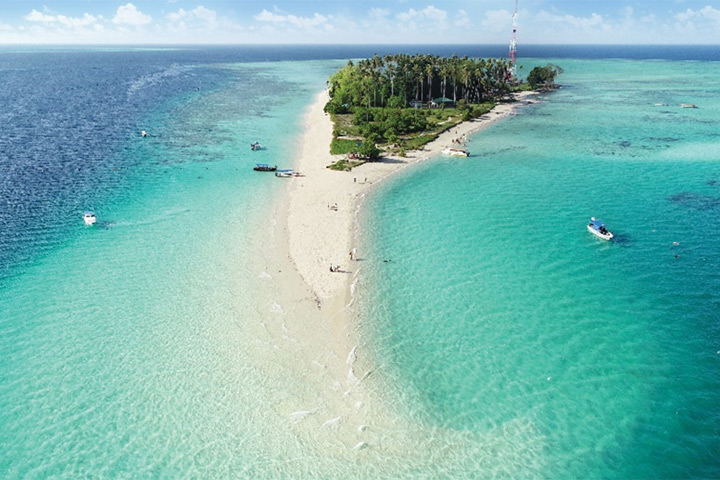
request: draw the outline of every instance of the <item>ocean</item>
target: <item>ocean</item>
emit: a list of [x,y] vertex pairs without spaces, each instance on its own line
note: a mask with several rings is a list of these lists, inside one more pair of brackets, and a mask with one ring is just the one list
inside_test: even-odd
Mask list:
[[[715,478],[720,476],[720,274],[720,244],[713,224],[720,210],[720,58],[715,47],[537,46],[519,50],[522,73],[549,62],[562,66],[561,89],[470,138],[468,159],[435,158],[391,177],[366,200],[361,218],[358,336],[375,369],[368,386],[400,423],[363,452],[324,454],[297,436],[282,413],[286,404],[309,388],[301,377],[289,384],[259,332],[268,328],[254,300],[259,283],[250,246],[264,242],[263,225],[283,187],[250,169],[257,162],[290,166],[304,111],[331,73],[350,59],[396,51],[503,57],[505,46],[184,47],[170,48],[2,47],[0,56],[0,326],[0,471],[5,478],[469,478],[503,476],[539,478]],[[601,217],[617,237],[608,243],[591,236],[584,227],[591,216]],[[95,210],[99,224],[86,229],[80,216],[84,210]],[[337,444],[328,430],[309,437]],[[253,140],[268,147],[251,153]]]

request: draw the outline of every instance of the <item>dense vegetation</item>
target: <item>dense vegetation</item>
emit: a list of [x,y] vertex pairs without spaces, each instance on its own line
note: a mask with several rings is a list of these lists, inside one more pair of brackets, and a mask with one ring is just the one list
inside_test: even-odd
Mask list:
[[328,82],[331,100],[326,107],[327,113],[348,113],[352,107],[406,107],[414,100],[425,103],[439,97],[450,97],[454,101],[464,99],[466,103],[479,103],[497,97],[510,91],[510,62],[505,59],[474,59],[466,57],[440,57],[432,55],[409,55],[399,54],[362,60],[355,64],[351,61],[343,68],[331,76]]
[[[466,57],[440,57],[432,55],[398,55],[376,56],[355,63],[351,62],[331,76],[328,82],[330,99],[324,110],[332,115],[335,125],[331,153],[351,153],[360,160],[377,158],[381,152],[376,145],[383,146],[387,151],[404,155],[404,150],[419,148],[445,130],[465,120],[477,117],[491,110],[497,101],[517,87],[512,81],[509,61],[505,59],[474,59]],[[346,162],[342,162],[342,168],[352,167]]]
[[548,64],[546,66],[533,68],[528,75],[527,82],[531,89],[546,89],[555,87],[555,80],[557,76],[563,72],[562,68],[556,65]]

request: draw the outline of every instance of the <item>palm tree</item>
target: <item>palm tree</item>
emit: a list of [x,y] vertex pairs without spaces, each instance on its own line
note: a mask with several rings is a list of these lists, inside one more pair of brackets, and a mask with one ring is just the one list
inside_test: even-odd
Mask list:
[[435,66],[432,62],[428,62],[425,67],[425,74],[427,75],[428,87],[428,101],[432,101],[432,84],[435,71]]

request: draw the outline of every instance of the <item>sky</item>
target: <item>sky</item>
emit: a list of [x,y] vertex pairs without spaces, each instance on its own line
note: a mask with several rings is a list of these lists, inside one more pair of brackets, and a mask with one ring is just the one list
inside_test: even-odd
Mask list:
[[[293,43],[316,44],[508,44],[510,39],[515,0],[253,0],[10,0],[0,0],[0,44],[284,44]],[[720,44],[720,0],[518,0],[517,33],[518,44]]]

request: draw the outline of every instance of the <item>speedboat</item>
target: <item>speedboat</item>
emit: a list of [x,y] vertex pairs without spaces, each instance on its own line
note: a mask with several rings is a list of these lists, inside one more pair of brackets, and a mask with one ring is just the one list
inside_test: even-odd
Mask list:
[[442,153],[446,155],[452,156],[463,157],[468,157],[470,154],[468,150],[457,148],[456,148],[449,147],[442,150]]
[[256,164],[253,168],[253,170],[258,171],[263,171],[267,172],[276,171],[278,166],[274,165],[272,166],[268,164]]
[[680,106],[682,108],[698,108],[698,106],[694,104],[681,103]]
[[86,225],[90,226],[96,223],[97,219],[95,213],[88,211],[83,214],[83,219]]
[[255,142],[251,144],[251,150],[256,151],[254,150],[258,150],[262,148],[261,144],[259,142]]
[[607,230],[604,223],[592,216],[590,222],[587,226],[587,230],[599,238],[605,240],[609,240],[614,237],[613,233]]

